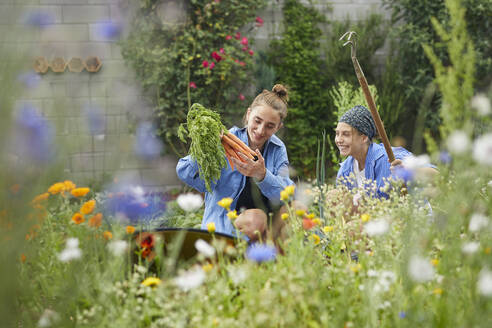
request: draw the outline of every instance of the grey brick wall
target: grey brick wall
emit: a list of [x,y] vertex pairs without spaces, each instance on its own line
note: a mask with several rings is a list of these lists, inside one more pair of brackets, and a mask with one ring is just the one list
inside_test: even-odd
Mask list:
[[[80,184],[100,179],[105,175],[125,176],[144,186],[161,189],[181,185],[175,174],[176,159],[172,156],[166,156],[151,162],[138,160],[133,154],[134,137],[129,128],[129,117],[150,116],[151,106],[135,79],[132,71],[126,67],[116,42],[102,38],[97,34],[98,23],[110,20],[128,21],[136,1],[126,0],[0,0],[0,46],[26,58],[26,62],[31,66],[33,57],[43,56],[50,60],[55,57],[63,57],[67,62],[73,57],[98,56],[102,62],[102,69],[96,73],[72,73],[67,70],[63,73],[54,73],[50,71],[42,76],[38,86],[23,93],[17,104],[29,103],[37,107],[45,117],[56,125],[56,142],[64,146],[63,159],[65,176]],[[315,5],[331,19],[344,19],[347,15],[354,19],[360,19],[372,11],[385,12],[381,7],[382,0],[318,0]],[[281,32],[282,15],[281,10],[283,1],[271,0],[268,6],[259,15],[264,18],[266,24],[256,33],[257,48],[265,47],[270,39]],[[99,107],[105,118],[105,137],[92,137],[89,132],[83,110],[87,104]],[[25,11],[42,11],[50,14],[54,24],[41,30],[32,29],[27,33],[19,21]],[[168,0],[162,7],[163,17],[180,18],[180,2]],[[327,5],[331,5],[332,11],[325,10]]]

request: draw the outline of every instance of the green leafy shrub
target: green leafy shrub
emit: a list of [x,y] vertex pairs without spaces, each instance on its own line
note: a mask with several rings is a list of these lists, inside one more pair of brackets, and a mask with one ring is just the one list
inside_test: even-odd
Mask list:
[[[434,49],[435,57],[444,63],[449,63],[450,58],[442,42],[431,21],[432,16],[445,27],[451,26],[450,17],[446,9],[444,0],[435,1],[425,0],[384,0],[386,7],[392,11],[392,27],[390,32],[391,42],[390,61],[389,66],[394,84],[384,84],[391,89],[391,93],[397,103],[403,100],[403,105],[406,110],[400,117],[398,124],[398,131],[408,139],[413,137],[412,131],[420,128],[412,125],[412,122],[418,122],[417,116],[422,116],[423,129],[429,129],[435,137],[442,122],[439,115],[440,101],[440,95],[436,94],[429,103],[428,108],[420,109],[423,95],[428,85],[433,82],[435,76],[431,62],[422,50],[422,44],[435,45]],[[477,64],[475,76],[477,88],[486,88],[490,83],[492,74],[492,45],[490,41],[491,21],[485,18],[492,16],[492,2],[488,0],[466,0],[461,3],[465,10],[466,26],[469,37],[475,46]]]
[[123,57],[134,69],[139,80],[150,95],[155,95],[155,116],[159,123],[158,132],[169,147],[181,157],[185,152],[185,145],[177,139],[177,126],[185,121],[187,109],[195,102],[216,110],[220,113],[227,125],[238,121],[237,117],[243,112],[247,103],[249,82],[252,77],[254,52],[251,48],[253,41],[247,34],[238,31],[249,23],[253,30],[256,11],[265,4],[265,0],[248,0],[214,1],[194,0],[182,4],[186,9],[186,18],[181,22],[171,25],[162,20],[159,15],[159,8],[163,3],[156,0],[141,0],[140,9],[133,22],[129,37],[121,42]]

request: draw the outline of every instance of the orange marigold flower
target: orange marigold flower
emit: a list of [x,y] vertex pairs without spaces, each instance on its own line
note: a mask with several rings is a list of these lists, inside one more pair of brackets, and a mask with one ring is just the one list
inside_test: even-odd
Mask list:
[[302,224],[304,229],[307,230],[308,230],[312,228],[316,225],[313,221],[314,220],[307,219],[303,219],[303,223]]
[[150,261],[153,256],[151,255],[154,248],[155,240],[155,238],[153,234],[149,233],[141,233],[137,236],[136,241],[138,246],[139,245],[142,251],[142,258],[147,258],[148,256]]
[[102,222],[103,216],[101,213],[97,213],[89,219],[88,224],[91,227],[97,228],[101,226]]
[[71,219],[74,223],[78,225],[79,224],[83,223],[85,220],[82,214],[80,213],[75,213],[72,217],[72,219]]
[[92,213],[93,209],[94,210],[96,203],[96,201],[95,200],[91,200],[86,202],[81,206],[80,211],[81,213],[86,215]]
[[83,188],[76,188],[72,190],[71,189],[71,194],[76,197],[82,197],[86,195],[90,190],[90,189],[85,187]]
[[104,239],[108,240],[112,239],[113,236],[111,232],[109,231],[104,231],[103,235]]
[[135,227],[131,226],[126,226],[126,233],[129,234],[133,234],[135,231]]
[[70,191],[76,188],[76,186],[73,182],[69,180],[66,180],[63,182],[65,186],[65,190],[68,191]]
[[46,192],[41,194],[33,198],[32,203],[32,204],[36,204],[49,198],[50,194],[51,193]]
[[63,192],[65,189],[65,184],[60,182],[58,183],[56,183],[49,187],[48,192],[52,194],[57,194]]
[[26,255],[25,254],[21,254],[20,259],[23,264],[26,260]]

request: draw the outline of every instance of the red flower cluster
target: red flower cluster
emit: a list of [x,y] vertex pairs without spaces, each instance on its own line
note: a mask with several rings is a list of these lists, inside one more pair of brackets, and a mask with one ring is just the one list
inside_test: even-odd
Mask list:
[[153,255],[152,252],[154,250],[155,238],[153,234],[149,233],[142,233],[138,235],[137,240],[137,244],[138,244],[142,251],[142,258],[149,258],[149,261],[150,260],[154,257],[149,255]]
[[259,27],[263,26],[264,22],[264,21],[261,17],[257,16],[259,17],[256,17],[256,26]]

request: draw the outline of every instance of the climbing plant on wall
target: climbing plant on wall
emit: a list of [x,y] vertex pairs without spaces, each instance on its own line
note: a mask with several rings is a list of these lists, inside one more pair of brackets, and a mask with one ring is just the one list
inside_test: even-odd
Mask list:
[[158,122],[158,132],[169,148],[179,155],[184,155],[186,146],[177,139],[177,126],[186,119],[187,110],[192,103],[198,102],[219,112],[227,125],[232,124],[242,113],[248,104],[251,77],[254,70],[253,58],[255,54],[251,48],[253,41],[250,37],[255,28],[260,28],[264,21],[256,17],[256,11],[265,5],[266,0],[236,0],[220,1],[192,0],[180,3],[186,14],[181,20],[172,24],[161,14],[167,1],[151,0],[141,0],[139,10],[132,23],[128,38],[121,42],[123,58],[134,69],[144,88],[155,98],[155,115]]

